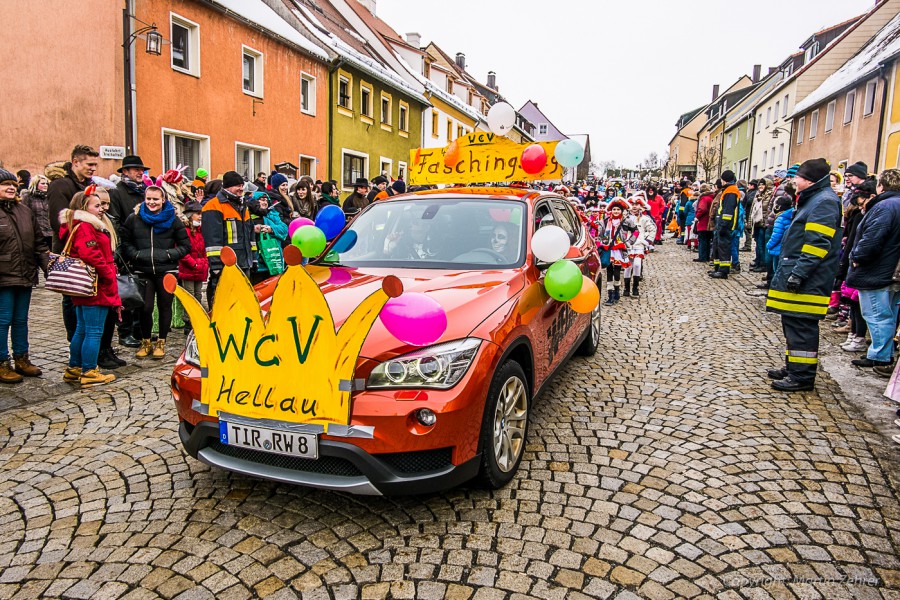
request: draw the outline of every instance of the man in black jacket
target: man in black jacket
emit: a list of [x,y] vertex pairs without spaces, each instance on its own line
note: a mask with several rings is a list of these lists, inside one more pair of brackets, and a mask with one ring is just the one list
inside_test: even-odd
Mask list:
[[727,279],[732,267],[733,238],[737,229],[743,226],[739,223],[741,192],[737,187],[735,174],[730,170],[725,170],[720,178],[724,187],[721,193],[721,199],[715,217],[711,215],[710,219],[715,218],[715,229],[716,249],[715,270],[708,272],[710,277],[720,279]]
[[840,255],[841,237],[841,201],[830,185],[830,167],[824,158],[806,160],[799,168],[793,181],[799,193],[794,215],[783,239],[780,259],[769,290],[766,305],[767,311],[781,314],[783,330],[786,340],[786,368],[768,370],[768,376],[773,379],[772,387],[781,391],[801,391],[814,389],[818,361],[819,323],[826,315]]
[[[99,165],[99,153],[89,146],[85,145],[78,145],[73,148],[71,155],[71,162],[65,165],[66,176],[52,181],[48,188],[48,207],[50,224],[54,234],[51,246],[53,252],[58,253],[64,249],[64,240],[60,239],[59,234],[60,226],[59,215],[62,210],[68,209],[71,201],[75,194],[86,189]],[[64,324],[67,334],[67,340],[71,341],[77,326],[77,318],[74,305],[70,296],[62,295],[62,311]]]
[[889,169],[882,173],[878,183],[878,195],[867,203],[865,215],[857,228],[856,242],[850,254],[850,267],[847,278],[847,286],[858,289],[861,309],[872,338],[867,355],[851,362],[856,366],[865,368],[873,367],[877,374],[890,378],[893,361],[893,340],[897,323],[900,288],[892,279],[900,258],[900,169]]

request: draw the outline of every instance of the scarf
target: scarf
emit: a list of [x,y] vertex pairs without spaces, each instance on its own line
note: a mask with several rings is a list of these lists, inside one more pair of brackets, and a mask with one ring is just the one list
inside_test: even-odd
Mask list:
[[142,182],[136,182],[125,176],[122,176],[121,181],[126,187],[134,193],[143,196],[146,189],[146,185]]
[[156,213],[151,212],[143,202],[140,206],[139,216],[144,223],[153,227],[153,231],[158,234],[166,231],[172,227],[175,216],[174,206],[169,201],[165,201],[160,211]]
[[36,189],[30,192],[31,197],[37,198],[40,199],[46,199],[48,194],[48,192]]
[[320,198],[325,200],[329,203],[334,205],[338,205],[340,204],[338,199],[324,193],[320,194]]

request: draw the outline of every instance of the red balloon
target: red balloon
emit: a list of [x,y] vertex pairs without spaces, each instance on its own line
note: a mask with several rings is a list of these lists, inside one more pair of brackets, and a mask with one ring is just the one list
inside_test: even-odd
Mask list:
[[521,165],[523,170],[529,174],[536,174],[541,172],[547,164],[547,154],[543,147],[538,144],[531,144],[524,149],[521,156]]

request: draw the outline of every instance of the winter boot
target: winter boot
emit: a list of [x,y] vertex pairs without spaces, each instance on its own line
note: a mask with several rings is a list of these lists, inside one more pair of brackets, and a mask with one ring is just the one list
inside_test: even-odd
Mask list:
[[153,345],[150,339],[143,339],[139,349],[135,355],[138,358],[146,358],[152,353],[153,349]]
[[82,372],[81,367],[67,367],[65,371],[63,376],[63,380],[68,383],[80,383]]
[[632,278],[630,278],[626,277],[625,279],[624,277],[624,289],[623,296],[626,297],[630,297],[631,293],[631,282]]
[[614,289],[614,302],[616,302],[617,303],[620,299],[620,290],[619,286],[615,286]]
[[41,369],[31,363],[28,353],[23,354],[14,358],[14,367],[16,372],[26,377],[39,377],[42,373]]
[[108,348],[108,354],[112,361],[116,363],[118,367],[126,366],[127,362],[123,359],[117,356],[113,348]]
[[119,367],[119,363],[115,361],[110,357],[111,349],[105,349],[99,351],[97,362],[98,367],[108,370],[115,369]]
[[633,278],[633,287],[632,296],[636,298],[640,296],[639,291],[639,282],[641,281],[641,277],[640,276],[636,276],[634,277]]
[[81,387],[83,388],[110,383],[116,379],[115,375],[102,373],[96,368],[82,373],[80,380]]
[[20,383],[24,378],[21,374],[17,373],[11,366],[8,359],[0,364],[0,383]]
[[165,351],[166,341],[165,339],[158,339],[153,347],[151,358],[156,359],[163,359],[166,355]]
[[607,306],[611,306],[615,303],[613,290],[609,289],[611,290],[608,290],[608,297],[604,304]]

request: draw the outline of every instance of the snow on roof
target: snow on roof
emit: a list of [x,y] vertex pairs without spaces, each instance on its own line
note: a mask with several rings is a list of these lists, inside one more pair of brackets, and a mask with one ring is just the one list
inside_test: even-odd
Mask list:
[[261,0],[213,0],[218,4],[229,11],[254,23],[305,50],[314,56],[324,61],[328,61],[328,56],[324,51],[302,35],[292,26]]
[[869,77],[877,71],[879,63],[900,53],[900,14],[898,14],[881,29],[861,50],[830,76],[815,90],[802,101],[796,105],[793,114],[797,115],[818,104],[857,82]]
[[292,11],[304,25],[310,23],[308,28],[315,36],[339,55],[344,61],[389,85],[402,90],[415,99],[427,105],[430,104],[424,96],[398,75],[384,65],[370,57],[359,52],[330,31],[326,31],[321,25],[303,6],[303,10],[292,9]]

